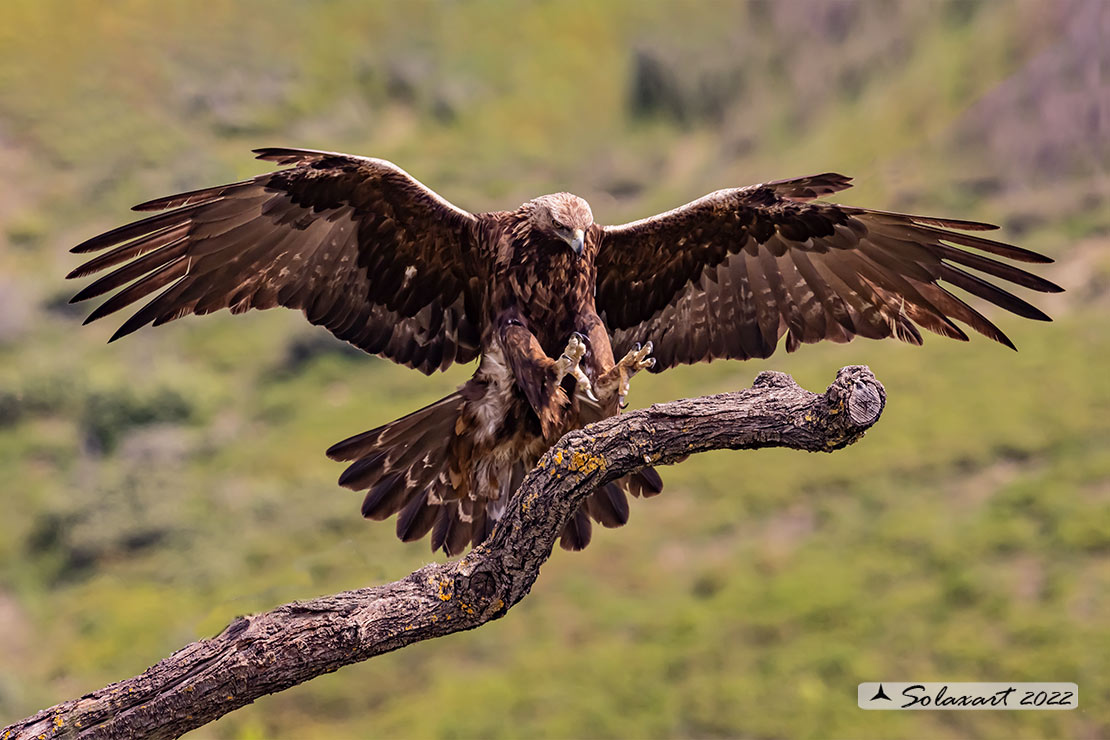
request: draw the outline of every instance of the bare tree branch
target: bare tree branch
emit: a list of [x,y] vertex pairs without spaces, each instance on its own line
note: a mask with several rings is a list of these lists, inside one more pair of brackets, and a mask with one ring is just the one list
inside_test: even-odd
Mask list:
[[455,562],[431,564],[394,583],[284,605],[266,613],[237,618],[218,636],[188,645],[141,674],[42,711],[0,731],[0,738],[176,737],[270,693],[278,692],[339,668],[420,641],[474,628],[503,615],[528,593],[564,525],[583,499],[600,485],[648,465],[669,464],[696,452],[719,449],[750,449],[775,446],[827,453],[855,442],[880,417],[885,401],[884,389],[866,366],[841,368],[835,381],[822,396],[801,389],[787,374],[764,372],[747,390],[661,404],[610,418],[564,436],[540,461],[508,505],[490,540]]

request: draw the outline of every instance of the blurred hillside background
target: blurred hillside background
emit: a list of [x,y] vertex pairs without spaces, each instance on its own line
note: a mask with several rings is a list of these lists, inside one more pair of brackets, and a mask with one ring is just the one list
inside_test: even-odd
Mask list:
[[[249,149],[280,144],[387,157],[468,210],[512,208],[530,196],[566,189],[588,198],[600,223],[618,223],[676,206],[714,189],[834,169],[858,178],[840,202],[1002,223],[1001,237],[1057,258],[1044,272],[1069,292],[1036,299],[1056,323],[995,318],[1021,349],[1017,354],[977,336],[967,345],[930,336],[920,350],[892,342],[808,347],[761,362],[707,364],[636,379],[633,405],[746,387],[760,370],[781,369],[818,391],[846,364],[869,363],[890,394],[883,420],[860,444],[829,457],[782,451],[706,454],[664,471],[665,495],[635,504],[627,528],[598,531],[585,553],[556,552],[527,600],[495,624],[375,659],[259,702],[195,733],[196,737],[923,737],[1110,738],[1110,4],[1103,0],[682,3],[525,3],[209,2],[4,0],[0,41],[0,724],[138,672],[187,642],[217,633],[237,614],[400,577],[432,559],[425,542],[401,545],[389,524],[362,521],[358,496],[335,485],[341,467],[323,457],[326,446],[443,396],[473,370],[466,366],[431,378],[352,351],[290,311],[191,318],[106,346],[115,321],[79,326],[87,307],[69,307],[70,245],[128,219],[133,202],[264,172]],[[1073,712],[864,713],[854,705],[857,682],[876,680],[1078,681],[1082,708]]]

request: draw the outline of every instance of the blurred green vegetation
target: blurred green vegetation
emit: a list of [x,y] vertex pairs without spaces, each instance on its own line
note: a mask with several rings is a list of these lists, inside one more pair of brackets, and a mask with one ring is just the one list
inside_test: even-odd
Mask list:
[[[216,633],[237,614],[400,577],[428,560],[427,544],[401,545],[389,525],[362,521],[356,496],[334,485],[341,468],[322,457],[327,445],[441,397],[468,375],[464,367],[430,378],[347,350],[290,312],[184,320],[106,347],[111,322],[81,328],[61,277],[76,264],[67,246],[124,220],[131,202],[261,172],[248,149],[268,145],[308,146],[388,157],[467,209],[509,208],[539,193],[569,189],[589,199],[600,222],[618,222],[674,206],[717,188],[834,169],[859,178],[845,202],[1002,222],[1009,238],[1061,260],[1047,272],[1070,292],[1041,303],[1058,319],[1052,326],[999,318],[1021,350],[933,339],[921,350],[884,342],[812,347],[759,362],[689,367],[636,381],[634,404],[745,387],[761,369],[781,369],[819,390],[843,364],[869,363],[891,398],[882,422],[860,444],[829,457],[774,451],[706,454],[664,472],[666,494],[635,506],[627,528],[599,532],[585,553],[556,552],[529,598],[497,623],[356,665],[241,710],[195,734],[201,737],[1110,737],[1110,298],[1107,123],[1102,1],[637,3],[360,3],[6,0],[0,43],[0,463],[5,519],[0,562],[0,720],[9,720],[140,671],[186,642]],[[873,679],[1078,681],[1082,698],[1077,712],[886,713],[857,710],[855,684]]]

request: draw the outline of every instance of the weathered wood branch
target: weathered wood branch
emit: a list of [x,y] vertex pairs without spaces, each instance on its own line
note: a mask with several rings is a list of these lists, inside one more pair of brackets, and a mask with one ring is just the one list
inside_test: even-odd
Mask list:
[[474,628],[503,615],[529,592],[564,525],[583,499],[600,485],[646,465],[667,464],[701,451],[779,446],[810,451],[834,451],[854,442],[880,417],[885,401],[884,389],[866,366],[841,368],[834,383],[821,396],[802,389],[787,374],[760,373],[751,389],[656,405],[605,420],[564,436],[541,460],[512,499],[490,540],[455,562],[431,564],[394,583],[284,605],[266,613],[237,618],[217,636],[188,645],[141,674],[42,711],[0,731],[0,740],[19,738],[174,737],[212,721],[267,694],[278,692],[339,668],[420,641]]

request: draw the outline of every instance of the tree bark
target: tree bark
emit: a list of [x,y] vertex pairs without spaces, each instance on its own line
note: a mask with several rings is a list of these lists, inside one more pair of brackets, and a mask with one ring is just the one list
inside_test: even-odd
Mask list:
[[566,522],[586,496],[601,485],[648,465],[669,464],[697,452],[719,449],[751,449],[774,446],[829,453],[855,442],[880,417],[885,401],[884,389],[866,366],[844,367],[823,395],[804,391],[785,373],[761,372],[750,389],[656,405],[607,419],[565,435],[526,477],[489,540],[457,561],[428,565],[393,583],[280,606],[270,612],[237,618],[217,636],[187,645],[142,674],[44,710],[0,731],[0,740],[20,738],[175,737],[210,722],[266,694],[278,692],[347,665],[424,640],[477,627],[501,616],[526,596]]

